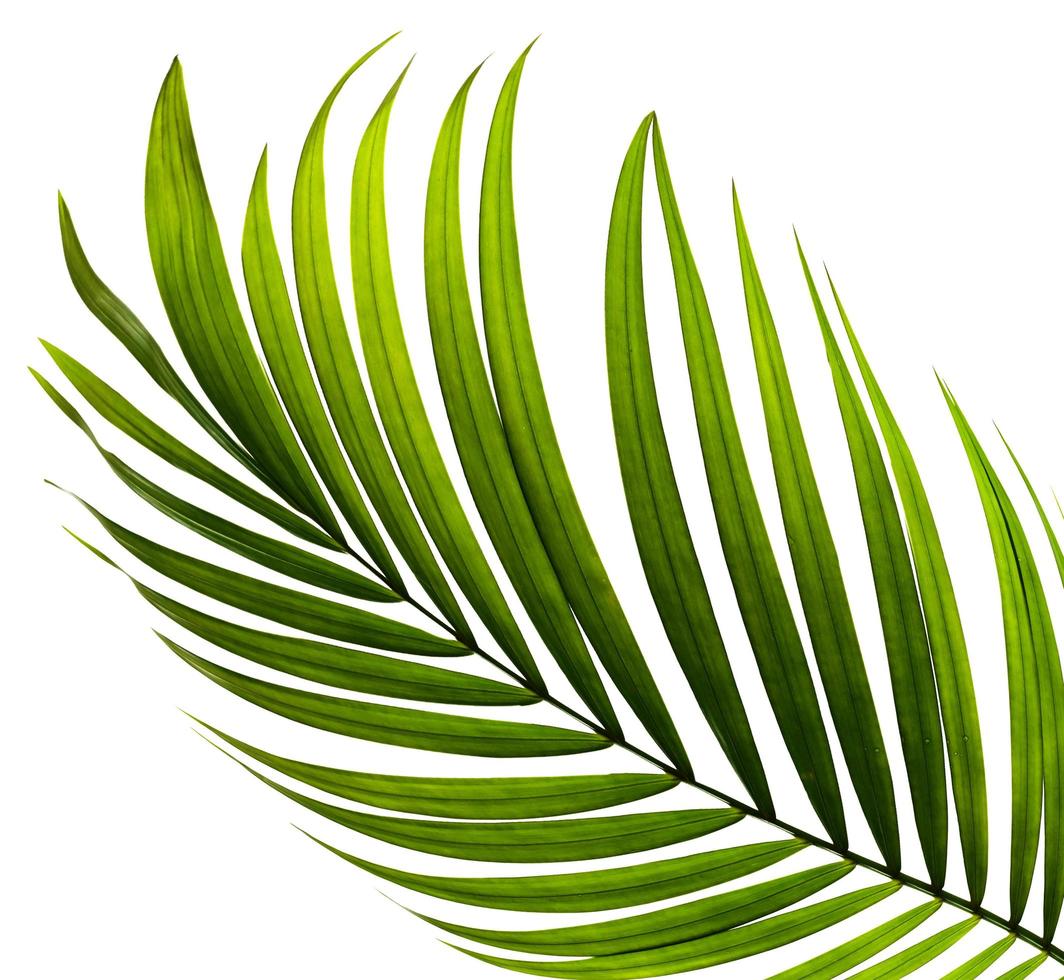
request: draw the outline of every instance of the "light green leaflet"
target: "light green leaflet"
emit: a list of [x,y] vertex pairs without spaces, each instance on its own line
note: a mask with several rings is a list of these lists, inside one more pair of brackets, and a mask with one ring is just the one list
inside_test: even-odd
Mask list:
[[416,506],[443,559],[461,589],[496,641],[533,689],[542,691],[545,684],[464,513],[440,452],[420,394],[405,341],[392,279],[386,224],[383,174],[386,131],[392,105],[405,73],[405,69],[368,125],[357,154],[352,181],[351,261],[359,328],[373,392],[389,442]]
[[100,415],[117,428],[173,466],[198,478],[265,517],[291,533],[321,546],[339,550],[339,545],[323,532],[292,511],[243,483],[178,440],[151,420],[125,398],[77,361],[53,345],[43,340],[43,345],[67,379]]
[[295,280],[302,321],[315,372],[339,438],[384,529],[438,609],[465,641],[473,641],[470,628],[422,533],[394,469],[369,402],[343,314],[333,269],[325,204],[324,141],[329,111],[347,80],[384,42],[363,55],[340,79],[325,100],[309,130],[299,162],[293,194],[292,229]]
[[643,725],[681,773],[691,773],[688,756],[606,573],[585,521],[561,455],[539,369],[524,300],[515,222],[512,177],[512,138],[518,86],[527,54],[527,48],[507,76],[495,109],[486,149],[481,196],[480,239],[480,271],[485,333],[492,379],[510,452],[527,501],[548,554],[576,616],[610,676]]
[[981,732],[969,660],[956,599],[938,531],[922,481],[906,441],[865,356],[833,283],[833,295],[883,436],[906,519],[906,524],[934,666],[951,774],[952,789],[970,898],[978,904],[985,890],[988,856],[987,804]]
[[834,883],[849,873],[853,866],[846,861],[811,869],[710,897],[638,915],[584,925],[526,931],[499,931],[462,926],[423,916],[426,921],[450,933],[472,941],[516,951],[558,956],[603,956],[671,945],[715,934],[786,908]]
[[638,129],[623,164],[615,196],[606,257],[606,349],[614,429],[629,512],[646,577],[672,648],[720,745],[759,809],[771,814],[774,810],[770,789],[718,627],[683,507],[659,410],[652,367],[642,283],[642,202],[647,143],[652,117],[648,116]]
[[803,647],[772,549],[748,467],[705,294],[683,226],[667,164],[659,126],[654,125],[654,161],[659,197],[668,235],[678,305],[703,460],[721,542],[740,609],[763,682],[783,739],[816,813],[837,845],[846,846],[847,834],[836,775],[822,715]]
[[264,150],[255,178],[245,220],[242,255],[246,285],[257,330],[269,368],[284,404],[309,455],[338,508],[388,582],[402,592],[402,580],[358,489],[334,435],[305,356],[272,228],[266,188],[267,158]]
[[889,920],[831,950],[793,968],[775,975],[770,980],[831,980],[842,975],[852,968],[864,962],[895,943],[921,924],[941,907],[941,901],[933,900]]
[[366,702],[296,689],[260,680],[228,669],[199,657],[165,637],[160,636],[164,643],[184,661],[221,687],[259,707],[303,724],[326,731],[355,738],[435,752],[499,758],[540,757],[596,751],[609,747],[609,742],[597,735],[550,726],[470,717]]
[[578,912],[617,909],[666,899],[729,881],[772,865],[802,849],[803,843],[785,840],[727,848],[625,867],[547,875],[481,878],[437,877],[388,868],[340,851],[319,840],[325,847],[354,864],[391,882],[425,894],[474,906],[521,911],[558,912]]
[[941,980],[975,980],[982,975],[1012,946],[1016,939],[1016,935],[1008,935],[974,956],[961,965],[944,976]]
[[[251,335],[209,202],[177,62],[165,78],[152,120],[145,188],[151,262],[183,358],[170,360],[148,330],[92,269],[61,199],[60,229],[69,275],[83,302],[148,374],[224,451],[225,469],[186,445],[68,354],[45,345],[60,371],[97,413],[154,455],[271,521],[266,533],[166,478],[157,484],[107,448],[68,396],[34,373],[53,403],[84,433],[122,483],[171,521],[247,561],[235,572],[210,555],[144,536],[86,506],[118,544],[177,590],[124,573],[162,621],[163,644],[204,679],[341,753],[333,767],[274,754],[198,721],[206,738],[269,788],[350,838],[355,854],[318,842],[388,884],[467,907],[451,921],[411,912],[488,964],[532,975],[623,980],[699,971],[776,950],[790,966],[774,980],[889,979],[952,968],[951,980],[985,976],[1018,938],[1028,947],[1005,976],[1024,977],[1064,951],[1051,944],[1064,897],[1064,678],[1046,596],[1020,517],[952,396],[947,397],[980,489],[1001,585],[1013,734],[1011,917],[983,907],[989,836],[982,744],[968,655],[944,553],[916,465],[831,286],[890,460],[890,470],[801,248],[799,258],[823,341],[847,441],[882,626],[890,684],[872,698],[837,556],[773,320],[736,199],[734,205],[743,288],[781,515],[820,681],[811,666],[753,483],[704,289],[683,227],[655,113],[639,123],[619,171],[604,250],[606,368],[621,481],[641,568],[670,648],[640,644],[631,628],[648,610],[622,610],[583,515],[606,498],[577,501],[550,412],[523,293],[513,191],[515,109],[527,49],[506,74],[486,138],[478,213],[482,333],[475,317],[464,253],[460,199],[463,122],[479,67],[458,87],[439,128],[425,192],[424,281],[434,372],[406,288],[417,279],[389,254],[386,135],[400,80],[375,95],[352,167],[350,272],[360,351],[349,333],[328,236],[324,155],[327,120],[340,91],[381,44],[350,66],[316,112],[296,170],[292,202],[293,286],[288,281],[270,213],[264,151],[246,201],[240,265],[256,333]],[[644,298],[644,196],[650,138],[699,441],[718,537],[758,672],[737,683],[744,651],[726,649],[716,618],[731,598],[712,594],[699,560],[702,529],[680,494],[666,417],[655,308]],[[706,725],[743,787],[733,791],[696,781],[677,721],[700,722],[659,688],[651,667],[675,656]],[[814,814],[793,817],[761,755],[774,737],[752,708],[764,693]],[[946,790],[946,757],[970,900],[946,891],[950,804]],[[368,741],[409,757],[408,775],[346,768]],[[446,467],[449,449],[415,366],[436,376],[462,472]],[[851,783],[883,860],[849,838],[844,794]],[[905,772],[890,770],[877,717],[893,697]],[[900,849],[897,809],[911,806],[923,856]],[[1025,472],[1019,469],[1037,509],[1064,586],[1064,552]],[[1044,881],[1040,936],[1024,911],[1035,880]],[[907,938],[944,904],[960,910],[945,926]],[[454,754],[478,758],[478,778],[449,776]],[[537,913],[517,928],[477,908]],[[1001,931],[994,942],[963,939],[978,920]],[[408,852],[383,865],[362,845]],[[880,883],[846,891],[854,867]],[[903,887],[926,897],[883,907]],[[861,933],[833,927],[864,911]],[[554,330],[601,330],[592,322],[555,325]],[[553,227],[564,236],[577,216],[564,214]],[[780,864],[810,846],[822,856]],[[839,739],[828,736],[822,693]],[[765,976],[756,959],[740,973]]]
[[616,955],[549,963],[509,960],[464,950],[478,959],[530,975],[569,978],[592,977],[598,980],[634,980],[702,969],[774,949],[828,928],[873,905],[897,889],[892,883],[864,889],[739,927],[722,934],[657,948]]
[[939,381],[971,466],[991,537],[1000,590],[1008,679],[1012,773],[1012,823],[1010,873],[1010,898],[1011,920],[1019,921],[1028,900],[1036,862],[1041,820],[1044,772],[1043,723],[1050,724],[1056,717],[1055,709],[1043,720],[1042,703],[1051,696],[1047,685],[1040,684],[1041,663],[1059,657],[1044,593],[1025,534],[1012,504],[961,409],[947,387]]
[[248,453],[214,418],[195,396],[178,374],[154,338],[132,311],[119,299],[99,277],[89,262],[78,237],[66,202],[59,194],[59,221],[65,261],[73,285],[86,306],[129,351],[158,385],[179,403],[217,443],[258,477],[269,482],[269,476],[263,472]]
[[1013,968],[1001,974],[998,980],[1023,980],[1035,972],[1047,959],[1047,954],[1043,952],[1027,960]]
[[36,372],[30,371],[64,414],[84,432],[122,482],[154,507],[184,526],[236,553],[301,581],[354,597],[371,598],[377,601],[398,601],[399,596],[374,581],[335,562],[246,528],[203,509],[170,493],[139,473],[101,445],[81,415],[49,382]]
[[849,774],[874,837],[888,867],[899,868],[901,858],[894,790],[878,719],[849,606],[839,562],[807,450],[776,331],[733,187],[733,206],[746,303],[773,464],[789,549],[814,653]]
[[978,923],[978,918],[973,915],[961,922],[948,927],[874,965],[851,975],[852,980],[900,980],[926,965],[951,948]]
[[623,805],[660,794],[678,785],[676,779],[664,774],[619,773],[608,775],[574,776],[467,778],[397,776],[336,769],[290,759],[268,753],[201,722],[214,734],[254,760],[290,778],[343,799],[396,811],[452,818],[519,819],[565,815]]
[[410,850],[469,860],[518,863],[575,861],[623,855],[683,842],[711,834],[742,819],[743,814],[731,809],[670,811],[546,821],[442,821],[391,817],[343,808],[307,796],[279,784],[241,763],[247,771],[281,794],[338,825]]
[[433,158],[426,205],[425,244],[426,303],[438,376],[455,442],[472,496],[501,562],[539,634],[571,684],[609,733],[620,736],[618,721],[537,530],[514,469],[481,352],[466,279],[459,213],[459,167],[462,118],[475,71],[460,89],[445,117]]
[[286,500],[318,522],[338,541],[343,535],[300,449],[251,342],[230,279],[191,128],[180,63],[175,60],[161,90],[152,121],[145,180],[145,206],[149,247],[163,304],[185,356],[200,385],[236,435]]
[[823,338],[849,447],[875,585],[911,798],[922,850],[932,884],[940,888],[946,877],[948,818],[945,765],[937,691],[922,609],[899,511],[878,441],[828,320],[804,254],[798,242],[800,260]]
[[[1039,647],[1040,656],[1038,663],[1041,719],[1044,765],[1044,805],[1045,821],[1043,931],[1050,940],[1055,933],[1064,899],[1064,680],[1059,653],[1052,636],[1052,626],[1048,609],[1041,605],[1039,611],[1046,633],[1046,643]],[[1031,496],[1048,539],[1061,580],[1064,585],[1064,550],[1027,475],[1006,441],[1006,447]]]

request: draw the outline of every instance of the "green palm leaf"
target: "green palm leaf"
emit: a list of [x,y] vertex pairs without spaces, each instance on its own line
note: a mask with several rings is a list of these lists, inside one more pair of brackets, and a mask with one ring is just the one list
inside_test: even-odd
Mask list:
[[571,684],[604,727],[614,735],[621,736],[620,726],[531,515],[511,458],[479,344],[465,272],[458,197],[461,127],[473,73],[456,95],[441,128],[430,172],[426,207],[425,238],[426,303],[438,375],[452,431],[470,491],[501,562],[539,634]]
[[400,553],[445,619],[467,640],[472,640],[470,628],[424,537],[392,465],[367,395],[343,314],[333,268],[325,206],[324,141],[328,115],[345,82],[385,41],[360,58],[334,86],[317,114],[306,139],[296,175],[292,208],[292,230],[295,279],[303,326],[317,378],[339,438],[380,521]]
[[[207,407],[146,327],[93,271],[61,198],[60,229],[69,277],[87,307],[239,469],[239,476],[196,451],[68,354],[45,344],[60,373],[103,420],[181,473],[271,522],[269,534],[146,475],[111,450],[65,393],[34,371],[47,396],[83,433],[122,483],[174,524],[245,562],[241,571],[147,536],[81,501],[110,537],[151,573],[206,598],[209,613],[124,572],[165,625],[162,642],[202,678],[284,722],[401,751],[481,758],[490,776],[404,775],[328,766],[276,754],[199,721],[206,737],[264,785],[357,843],[318,842],[356,867],[413,894],[412,914],[447,936],[531,959],[461,948],[480,961],[529,975],[617,980],[687,973],[816,941],[774,979],[903,977],[935,966],[979,923],[1007,931],[946,975],[983,976],[1017,940],[1028,950],[1006,977],[1021,977],[1064,955],[1052,942],[1064,899],[1064,679],[1046,590],[1020,515],[952,394],[942,388],[974,474],[990,533],[1004,614],[1012,763],[1008,914],[984,906],[990,835],[981,730],[958,606],[928,498],[912,455],[831,285],[872,411],[867,411],[805,258],[798,250],[842,417],[880,614],[891,688],[873,701],[868,668],[773,318],[737,201],[734,208],[744,295],[780,510],[817,674],[811,668],[748,465],[705,292],[684,230],[655,115],[644,117],[621,164],[605,248],[606,366],[622,485],[643,574],[669,644],[713,738],[740,779],[739,797],[693,777],[696,742],[685,741],[653,666],[666,653],[640,641],[600,559],[562,455],[539,366],[520,273],[512,170],[516,100],[527,49],[505,78],[487,137],[478,216],[482,333],[469,294],[459,198],[463,122],[477,68],[458,89],[440,128],[428,175],[424,232],[425,310],[448,425],[435,425],[400,312],[408,271],[392,267],[387,228],[385,133],[405,68],[367,125],[353,165],[351,268],[361,356],[347,330],[328,238],[324,154],[326,123],[341,89],[380,44],[346,71],[318,111],[301,152],[292,199],[295,304],[270,220],[264,152],[248,198],[240,262],[258,342],[249,332],[208,196],[177,61],[165,78],[152,121],[145,183],[149,252],[169,323]],[[701,530],[683,503],[652,350],[652,313],[644,296],[643,197],[651,138],[655,185],[664,219],[700,448],[723,556],[766,698],[799,779],[826,834],[788,822],[753,706],[716,617],[729,595],[712,593],[699,556]],[[445,861],[520,863],[519,874],[427,873],[370,859],[375,842]],[[421,897],[532,915],[519,929],[437,918],[417,909]],[[880,857],[851,850],[842,778],[848,776]],[[948,892],[950,819],[956,820],[969,896]],[[926,876],[901,845],[898,808],[912,808]],[[1034,502],[1064,587],[1064,551],[1025,471],[1018,470]],[[892,772],[880,723],[895,719],[905,771]],[[965,917],[905,941],[944,905]],[[510,768],[521,760],[552,759],[550,775],[522,775]],[[1040,931],[1024,917],[1036,881],[1043,892]],[[818,696],[818,676],[841,753],[836,759]],[[566,775],[567,757],[580,754],[599,771]],[[909,896],[901,912],[879,904],[900,891]],[[462,467],[448,467],[448,432]],[[857,870],[864,880],[848,891],[840,882]],[[862,913],[861,934],[842,923]],[[119,563],[79,537],[105,563]],[[575,922],[556,913],[593,913]]]
[[487,878],[436,877],[388,868],[336,851],[347,860],[392,882],[422,893],[475,906],[522,911],[577,912],[610,910],[666,899],[732,880],[777,863],[804,847],[800,842],[784,840],[722,849],[631,866],[565,874]]
[[152,122],[145,179],[145,202],[149,247],[162,300],[185,357],[204,391],[281,496],[339,537],[341,532],[282,412],[280,404],[254,350],[235,296],[208,196],[192,132],[180,63],[175,60],[160,92]]
[[890,883],[875,886],[778,915],[710,937],[627,954],[548,964],[509,960],[475,953],[478,958],[530,975],[557,977],[594,977],[600,980],[634,980],[696,970],[740,959],[785,945],[838,923],[882,900],[896,889]]
[[851,457],[875,584],[910,792],[924,858],[932,884],[941,888],[946,872],[948,821],[944,756],[935,677],[918,592],[901,521],[884,460],[869,419],[837,343],[800,245],[799,255],[825,345]]
[[1010,948],[1017,938],[1013,935],[1009,935],[972,957],[964,963],[944,976],[943,980],[973,980],[983,974]]
[[911,451],[875,377],[832,282],[834,298],[883,436],[906,519],[906,528],[918,582],[939,697],[957,819],[970,898],[977,905],[982,899],[986,884],[988,857],[987,801],[981,730],[966,644],[950,574],[930,504]]
[[561,956],[601,956],[671,945],[718,933],[788,907],[839,880],[852,870],[852,865],[842,862],[800,872],[715,896],[638,915],[584,925],[529,931],[499,931],[462,926],[423,916],[430,923],[455,935],[484,944],[521,952]]
[[[1043,859],[1044,877],[1043,929],[1045,935],[1051,938],[1055,933],[1064,901],[1064,774],[1064,678],[1052,631],[1052,623],[1044,604],[1044,595],[1040,590],[1036,593],[1043,601],[1039,608],[1040,617],[1044,623],[1045,642],[1038,647],[1041,654],[1038,663],[1044,770],[1045,843]],[[1030,481],[1008,443],[1006,447],[1034,503],[1051,548],[1059,575],[1064,585],[1064,554],[1056,534]],[[1027,557],[1033,566],[1033,559],[1028,550]]]
[[678,781],[664,773],[627,773],[585,776],[463,778],[398,776],[341,770],[280,757],[245,743],[201,721],[205,728],[252,759],[289,778],[347,800],[396,811],[455,818],[476,817],[494,819],[549,817],[605,809],[642,800],[676,787]]
[[355,532],[386,581],[403,591],[399,573],[366,505],[340,449],[321,401],[303,349],[273,232],[266,190],[266,154],[265,149],[254,181],[245,221],[242,252],[244,276],[257,330],[272,377],[303,444],[342,515]]
[[931,901],[901,914],[869,930],[831,950],[795,967],[774,976],[770,980],[830,980],[861,964],[895,943],[920,925],[941,907],[940,901]]
[[[850,611],[837,555],[805,443],[775,327],[733,187],[734,212],[746,303],[780,502],[791,555],[816,661],[847,766],[867,821],[888,867],[900,867],[900,846],[892,781],[874,704]],[[837,841],[835,826],[841,817],[831,812],[826,825]]]
[[523,295],[513,203],[512,168],[512,140],[517,91],[527,54],[527,49],[508,75],[497,104],[486,149],[481,201],[481,285],[486,341],[494,387],[510,451],[523,491],[549,556],[577,618],[617,687],[651,734],[682,773],[690,774],[689,759],[600,559],[572,487],[558,443],[542,383]]
[[178,402],[218,444],[260,478],[264,475],[251,456],[212,416],[181,378],[155,339],[136,316],[100,278],[90,264],[75,230],[73,219],[61,194],[59,200],[59,217],[64,256],[73,285],[86,306],[129,351],[158,385]]
[[822,714],[798,630],[771,545],[747,462],[705,293],[685,234],[671,180],[658,125],[654,127],[654,159],[659,196],[668,234],[689,375],[705,469],[721,541],[739,606],[765,688],[788,750],[814,809],[836,843],[844,847],[847,839],[838,786]]
[[1043,704],[1053,705],[1048,679],[1043,683],[1047,660],[1060,662],[1045,597],[1025,534],[1012,504],[961,409],[946,386],[940,382],[975,477],[991,537],[1000,587],[1009,693],[1012,760],[1012,819],[1010,889],[1011,920],[1018,921],[1023,914],[1032,884],[1041,826],[1043,784],[1045,776],[1043,730],[1048,744],[1055,744],[1058,739],[1052,706],[1048,718],[1042,719]]
[[683,508],[658,407],[651,362],[643,295],[641,235],[643,180],[648,135],[653,118],[648,116],[639,128],[623,164],[615,199],[606,260],[606,323],[607,355],[614,426],[630,516],[648,581],[669,639],[711,728],[750,795],[763,811],[773,813],[773,804],[765,774],[717,624]]
[[543,689],[543,679],[478,544],[444,464],[416,382],[403,333],[391,272],[386,225],[383,175],[385,136],[392,105],[407,69],[403,71],[368,126],[356,156],[353,178],[351,229],[352,270],[360,333],[374,395],[390,444],[409,491],[436,546],[457,583],[496,641],[533,687]]

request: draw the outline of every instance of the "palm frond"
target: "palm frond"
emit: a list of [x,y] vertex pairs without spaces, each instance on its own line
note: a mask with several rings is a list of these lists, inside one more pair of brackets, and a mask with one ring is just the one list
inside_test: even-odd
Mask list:
[[[87,307],[220,449],[239,475],[196,452],[73,357],[45,343],[59,371],[99,417],[167,464],[270,523],[268,534],[185,498],[109,450],[85,416],[49,379],[33,373],[53,403],[81,430],[122,484],[176,524],[243,561],[244,572],[154,540],[81,501],[114,543],[154,574],[211,602],[210,613],[136,578],[99,547],[77,538],[129,582],[166,622],[163,644],[201,676],[249,703],[300,726],[396,747],[501,761],[623,751],[631,771],[470,777],[363,772],[285,757],[194,718],[202,735],[262,784],[355,842],[314,840],[355,867],[413,894],[411,912],[475,959],[527,975],[622,980],[701,970],[802,943],[777,980],[838,977],[899,978],[930,966],[949,978],[976,978],[1022,948],[1002,977],[1023,977],[1064,954],[1053,942],[1064,898],[1064,678],[1046,590],[1019,512],[953,394],[942,385],[986,515],[1001,595],[1012,758],[1008,912],[984,906],[990,842],[982,732],[960,612],[929,500],[913,456],[829,278],[857,372],[851,370],[801,245],[797,248],[843,422],[882,630],[894,712],[876,698],[773,316],[734,190],[735,229],[753,351],[790,569],[781,567],[749,468],[705,291],[684,227],[656,115],[641,120],[621,165],[605,249],[606,368],[622,485],[643,574],[669,644],[712,738],[740,781],[739,796],[694,777],[697,743],[685,738],[596,546],[561,452],[523,292],[514,204],[513,133],[526,49],[502,83],[483,156],[478,251],[482,332],[467,280],[459,196],[463,122],[479,67],[459,87],[440,128],[429,170],[423,245],[429,334],[447,425],[433,425],[399,310],[406,271],[392,268],[386,216],[386,135],[408,64],[372,115],[354,159],[349,236],[360,355],[347,328],[329,242],[323,155],[328,117],[344,86],[383,41],[344,73],[313,119],[298,165],[292,199],[294,302],[271,221],[265,151],[251,183],[240,255],[257,344],[244,316],[207,192],[178,61],[166,75],[152,119],[144,190],[150,254],[164,309],[202,400],[142,322],[94,272],[61,197],[60,232],[70,278]],[[802,828],[782,819],[780,792],[715,609],[732,598],[716,592],[701,564],[697,526],[688,518],[662,413],[643,278],[644,180],[650,164],[667,237],[694,415],[722,554],[772,717],[820,826]],[[368,859],[367,840],[445,859],[533,866],[516,874],[429,874]],[[494,928],[419,911],[418,894],[463,907],[528,912],[536,925]],[[1033,485],[1012,455],[1039,518],[1064,588],[1064,551]],[[957,825],[967,894],[946,891],[951,822]],[[893,771],[884,736],[896,722],[905,769]],[[907,855],[898,826],[911,810],[920,853]],[[866,826],[879,854],[851,850],[851,830]],[[1041,926],[1029,924],[1029,895],[1042,882]],[[783,581],[792,570],[800,601],[792,606]],[[448,467],[448,431],[461,468]],[[860,807],[846,812],[847,779]],[[251,626],[215,607],[254,616]],[[597,914],[573,923],[558,913]]]

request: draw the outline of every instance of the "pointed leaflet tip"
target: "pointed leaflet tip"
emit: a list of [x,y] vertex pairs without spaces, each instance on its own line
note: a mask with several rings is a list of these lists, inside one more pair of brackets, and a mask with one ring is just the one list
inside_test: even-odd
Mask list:
[[488,60],[495,54],[490,52],[472,71],[467,78],[463,85],[463,89],[468,89],[471,85]]
[[264,144],[259,160],[256,166],[255,172],[252,183],[252,187],[249,204],[249,213],[245,220],[246,222],[250,220],[251,203],[254,199],[257,192],[263,189],[267,179],[268,163],[268,145]]
[[116,563],[100,550],[78,535],[63,524],[62,529],[96,556],[119,571],[124,571]]
[[942,392],[948,403],[956,404],[956,399],[947,383],[935,368],[932,368],[936,380]]
[[162,91],[166,91],[171,86],[176,86],[183,89],[183,69],[180,61],[179,56],[175,55],[168,70],[163,82]]
[[733,208],[734,218],[737,232],[739,236],[745,238],[746,236],[745,222],[741,210],[738,192],[735,179],[733,178],[731,184]]

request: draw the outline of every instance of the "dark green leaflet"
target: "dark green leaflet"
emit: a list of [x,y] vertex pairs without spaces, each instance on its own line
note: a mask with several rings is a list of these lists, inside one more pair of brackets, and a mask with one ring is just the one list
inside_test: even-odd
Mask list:
[[378,583],[341,565],[296,547],[250,530],[177,497],[146,478],[101,445],[81,415],[48,381],[35,372],[31,372],[62,412],[83,431],[122,482],[154,507],[184,526],[236,553],[301,581],[355,597],[371,597],[378,601],[396,601],[399,597]]
[[230,279],[191,128],[180,63],[175,59],[162,87],[152,120],[145,179],[145,207],[150,253],[163,304],[188,363],[206,394],[277,490],[292,505],[311,517],[340,542],[343,536],[293,434],[251,342]]
[[290,688],[241,674],[203,659],[164,637],[160,637],[181,659],[226,690],[264,709],[305,725],[345,736],[428,751],[498,758],[512,758],[563,755],[599,750],[608,747],[611,743],[597,735],[550,726],[477,718],[359,701]]
[[59,219],[65,262],[73,285],[86,306],[137,360],[153,380],[177,401],[218,444],[261,479],[269,480],[246,450],[220,425],[190,390],[167,358],[155,339],[136,316],[109,288],[99,277],[89,262],[78,237],[68,208],[60,193],[59,198]]
[[343,689],[384,696],[450,704],[505,705],[524,705],[536,702],[538,697],[525,689],[495,680],[408,660],[403,660],[305,638],[274,634],[230,623],[194,609],[134,581],[134,585],[145,599],[176,623],[215,645],[247,660],[305,679]]
[[325,196],[324,143],[329,110],[348,78],[380,48],[380,44],[357,61],[333,87],[311,125],[300,157],[293,194],[292,227],[294,265],[299,308],[314,368],[338,436],[385,531],[437,608],[466,641],[472,641],[471,630],[420,528],[396,474],[368,398],[341,307],[330,249]]
[[246,285],[258,334],[274,381],[303,445],[340,511],[388,582],[402,591],[402,579],[367,508],[334,435],[308,364],[294,315],[273,231],[267,196],[267,159],[265,149],[255,176],[244,227],[242,259]]
[[944,883],[947,861],[948,805],[942,733],[935,679],[919,596],[904,531],[888,473],[875,433],[835,338],[799,242],[798,251],[826,349],[849,448],[875,584],[900,734],[917,828],[931,883],[938,888]]
[[959,923],[952,925],[872,966],[851,975],[852,980],[898,980],[911,974],[947,951],[969,932],[979,921],[977,917],[972,916]]
[[865,817],[888,868],[899,868],[901,859],[896,809],[891,774],[833,540],[806,447],[779,341],[733,187],[734,214],[746,304],[773,464],[789,549],[814,653],[844,757]]
[[344,799],[391,810],[451,818],[520,819],[565,815],[617,806],[654,796],[677,786],[677,780],[665,774],[620,773],[607,775],[530,777],[458,778],[399,776],[351,771],[312,764],[270,754],[201,722],[209,730],[246,755],[288,777]]
[[561,454],[542,383],[523,295],[514,212],[512,177],[512,137],[518,84],[528,50],[516,62],[503,86],[492,121],[485,158],[480,213],[480,264],[483,313],[491,374],[509,447],[526,500],[554,568],[577,618],[608,673],[647,730],[681,772],[691,773],[689,759],[603,566],[582,513]]
[[904,437],[863,352],[832,282],[833,296],[882,432],[903,508],[936,677],[960,839],[970,897],[979,904],[985,891],[988,857],[987,801],[981,733],[968,655],[953,587],[938,531],[917,467]]
[[305,796],[281,785],[245,766],[252,774],[289,799],[343,827],[412,850],[467,860],[522,863],[574,861],[631,854],[705,836],[739,821],[743,814],[734,810],[693,810],[620,815],[566,820],[511,822],[437,821],[390,817],[340,807]]
[[518,481],[483,360],[469,295],[462,246],[459,206],[459,164],[462,118],[473,73],[460,89],[442,125],[431,167],[426,205],[425,234],[426,302],[437,371],[451,428],[469,488],[492,543],[518,595],[542,639],[580,697],[612,735],[621,736],[619,723],[541,540]]
[[[1047,642],[1039,648],[1039,678],[1044,764],[1044,795],[1045,827],[1043,933],[1047,939],[1052,939],[1059,920],[1064,893],[1064,770],[1064,681],[1059,654],[1052,639],[1052,625],[1048,609],[1042,606],[1039,614],[1045,626]],[[1031,483],[1007,441],[1006,447],[1032,498],[1049,541],[1059,575],[1064,584],[1064,555],[1057,536]]]
[[1010,862],[1010,917],[1013,922],[1019,921],[1028,900],[1036,862],[1041,822],[1044,771],[1042,699],[1049,694],[1040,683],[1041,662],[1058,655],[1043,590],[1022,525],[994,470],[955,399],[943,383],[939,382],[970,462],[991,537],[1000,590],[1008,678],[1012,772],[1012,828]]
[[616,955],[547,963],[511,960],[467,950],[462,950],[478,959],[530,975],[569,978],[592,977],[598,980],[634,980],[702,969],[772,950],[828,928],[875,904],[896,890],[894,883],[870,887],[707,937],[672,945]]
[[657,400],[643,296],[642,203],[647,141],[652,119],[649,115],[638,129],[624,161],[615,196],[606,257],[606,349],[614,429],[623,482],[631,520],[646,577],[672,647],[705,716],[725,754],[758,807],[767,814],[775,813],[770,790],[715,616],[681,500]]
[[837,845],[846,846],[847,836],[834,763],[811,674],[760,509],[731,402],[726,376],[706,297],[683,226],[668,169],[659,126],[654,126],[654,159],[659,196],[669,241],[679,311],[702,454],[722,547],[746,629],[775,716],[790,755],[816,813]]
[[982,975],[1012,946],[1016,939],[1015,934],[1010,934],[974,956],[961,965],[944,976],[941,980],[975,980]]
[[359,329],[373,393],[391,448],[419,513],[451,574],[483,623],[532,688],[542,691],[546,685],[472,530],[445,465],[424,406],[407,349],[392,278],[386,222],[383,173],[386,132],[392,106],[405,69],[368,125],[357,154],[352,180],[351,261]]
[[554,912],[597,911],[628,907],[665,899],[731,880],[767,867],[800,850],[804,844],[791,840],[740,846],[619,868],[548,875],[484,878],[437,877],[389,868],[340,851],[323,842],[318,842],[349,862],[386,880],[422,893],[473,906],[523,911]]
[[186,555],[158,544],[117,524],[86,504],[108,533],[135,557],[165,576],[206,596],[282,624],[333,639],[407,653],[444,656],[461,656],[471,653],[464,645],[355,607],[272,584]]
[[769,980],[831,980],[864,962],[895,943],[920,925],[941,907],[940,900],[933,900],[899,915],[882,924],[831,950],[790,969],[775,975]]
[[701,837],[733,823],[743,816],[737,811],[682,811],[647,814],[627,814],[608,817],[516,823],[465,823],[454,821],[422,821],[358,814],[305,799],[299,801],[332,820],[359,832],[414,850],[469,860],[500,862],[551,862],[572,861],[631,854]]
[[41,342],[62,372],[97,413],[117,428],[173,466],[194,476],[255,511],[296,536],[334,550],[339,550],[339,545],[322,531],[285,507],[238,480],[175,438],[148,418],[120,394],[73,358],[47,342]]
[[525,931],[499,931],[456,925],[425,916],[419,916],[439,928],[466,939],[515,951],[558,956],[601,956],[671,945],[718,933],[788,907],[814,894],[848,874],[854,867],[847,861],[811,869],[710,897],[638,915],[584,925]]
[[1047,959],[1047,953],[1042,952],[1000,975],[999,980],[1023,980],[1035,972]]

